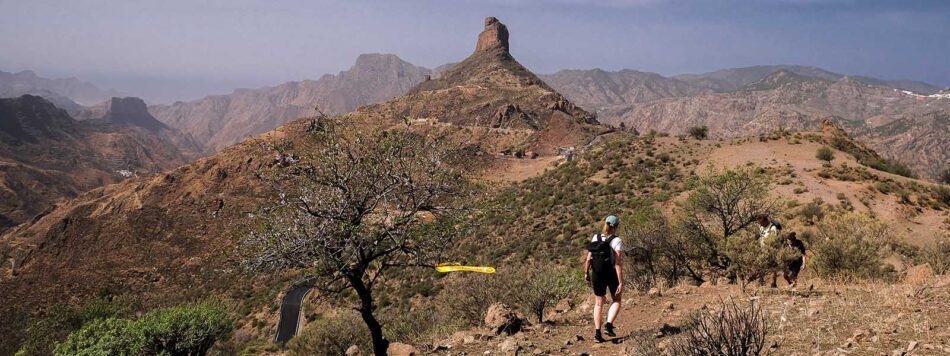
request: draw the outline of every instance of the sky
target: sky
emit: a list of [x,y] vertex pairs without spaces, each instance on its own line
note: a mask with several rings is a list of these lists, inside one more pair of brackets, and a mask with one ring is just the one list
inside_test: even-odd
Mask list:
[[509,27],[512,56],[537,73],[549,73],[564,69],[633,69],[669,75],[706,72],[724,68],[766,64],[797,64],[817,66],[835,72],[889,79],[912,79],[950,87],[950,1],[802,0],[476,0],[273,0],[269,1],[133,0],[0,0],[0,71],[33,70],[44,77],[75,77],[159,103],[231,92],[235,88],[273,85],[290,80],[314,79],[349,68],[360,53],[393,53],[412,63],[430,68],[463,59],[472,52],[485,16],[495,16]]

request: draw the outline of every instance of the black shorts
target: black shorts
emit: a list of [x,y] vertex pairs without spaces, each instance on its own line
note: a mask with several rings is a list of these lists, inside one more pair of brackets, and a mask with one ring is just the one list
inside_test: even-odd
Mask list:
[[619,285],[619,282],[615,273],[607,273],[603,275],[599,275],[591,270],[591,283],[595,296],[605,296],[608,288],[609,288],[611,295],[614,295]]
[[798,275],[803,265],[803,261],[799,260],[794,262],[786,264],[786,272],[785,270],[786,276],[787,276],[791,278],[797,278]]

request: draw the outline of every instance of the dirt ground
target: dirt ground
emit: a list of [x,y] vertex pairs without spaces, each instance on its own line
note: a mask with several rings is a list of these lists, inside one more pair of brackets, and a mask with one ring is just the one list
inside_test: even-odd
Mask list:
[[655,295],[639,294],[624,300],[622,313],[615,323],[619,336],[599,344],[592,342],[592,325],[590,319],[591,301],[587,300],[563,312],[552,312],[550,321],[529,326],[523,331],[511,336],[502,335],[496,336],[485,330],[474,330],[457,333],[448,339],[431,346],[426,354],[459,355],[638,355],[655,346],[662,352],[677,336],[677,329],[691,313],[705,307],[715,308],[721,300],[731,298],[743,303],[753,302],[763,306],[771,327],[766,344],[770,355],[939,355],[950,354],[950,277],[928,279],[922,283],[840,285],[806,281],[794,290],[783,285],[778,288],[750,287],[744,292],[734,285],[679,286]]

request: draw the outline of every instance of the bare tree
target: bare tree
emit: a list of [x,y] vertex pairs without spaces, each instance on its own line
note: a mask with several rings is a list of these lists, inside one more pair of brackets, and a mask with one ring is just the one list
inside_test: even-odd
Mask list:
[[673,342],[672,351],[676,355],[752,356],[761,355],[765,347],[766,339],[770,331],[770,325],[765,312],[755,301],[750,301],[747,306],[741,305],[730,298],[721,302],[719,310],[704,309],[692,315],[684,327],[682,334]]
[[373,289],[390,269],[432,265],[458,232],[463,211],[454,207],[469,191],[460,148],[441,138],[424,136],[405,126],[386,129],[359,127],[343,118],[330,118],[323,116],[312,121],[307,139],[268,147],[275,155],[274,168],[261,175],[276,191],[273,204],[263,210],[264,226],[243,238],[242,245],[246,254],[245,265],[255,271],[303,269],[324,295],[334,295],[352,287],[359,299],[357,308],[371,335],[375,354],[384,356],[388,347],[382,328],[374,313]]

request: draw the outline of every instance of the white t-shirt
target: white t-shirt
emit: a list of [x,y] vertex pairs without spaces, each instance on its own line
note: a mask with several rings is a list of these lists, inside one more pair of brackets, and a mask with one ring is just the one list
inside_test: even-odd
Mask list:
[[[617,252],[622,252],[624,248],[622,241],[620,237],[615,235],[614,239],[611,240],[610,245],[613,250]],[[594,234],[591,241],[592,242],[598,241],[598,235],[601,235],[599,234]],[[608,235],[604,235],[603,238],[604,241],[610,236]]]
[[768,238],[769,239],[778,233],[778,229],[774,225],[770,223],[768,226],[764,227],[759,224],[759,242],[761,246],[765,246]]

